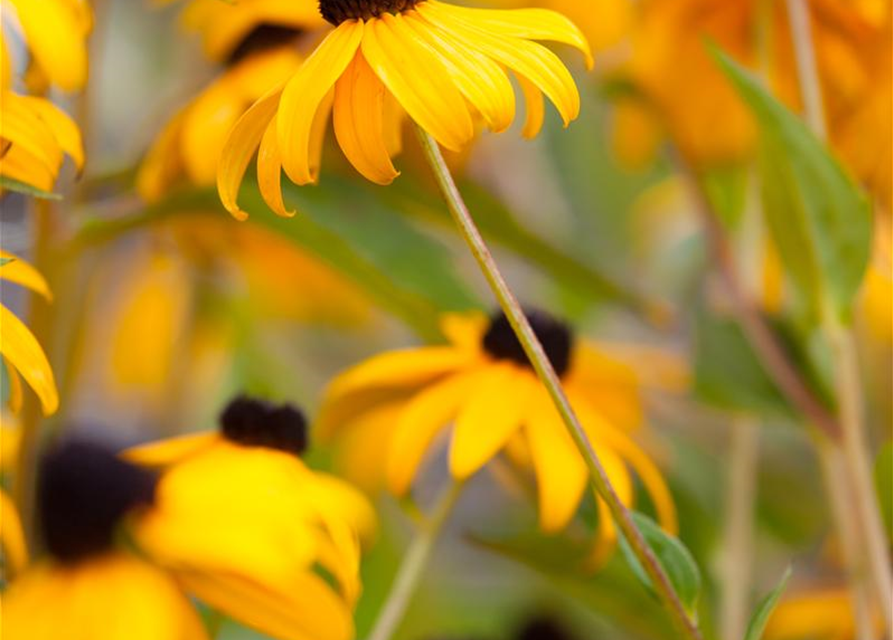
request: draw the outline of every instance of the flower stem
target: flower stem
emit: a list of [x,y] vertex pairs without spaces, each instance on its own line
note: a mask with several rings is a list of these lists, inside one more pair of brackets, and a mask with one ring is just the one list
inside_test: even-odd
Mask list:
[[429,133],[417,126],[417,131],[421,144],[454,220],[511,325],[534,369],[550,395],[568,431],[588,468],[590,481],[597,494],[605,500],[615,521],[652,581],[660,598],[683,637],[693,640],[701,640],[701,634],[696,622],[689,614],[656,556],[633,521],[629,512],[620,500],[570,404],[558,376],[517,300],[497,266],[461,195],[437,143]]
[[429,520],[421,523],[413,540],[403,559],[390,592],[367,640],[389,640],[393,636],[404,616],[413,595],[427,566],[436,542],[461,493],[462,484],[453,482],[444,492],[437,504]]

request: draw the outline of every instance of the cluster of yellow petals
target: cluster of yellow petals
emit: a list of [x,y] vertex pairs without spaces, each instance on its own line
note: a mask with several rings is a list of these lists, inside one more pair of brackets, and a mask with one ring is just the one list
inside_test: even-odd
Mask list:
[[[340,471],[349,478],[373,487],[385,484],[397,496],[408,493],[438,435],[451,428],[449,470],[458,481],[467,479],[503,451],[522,469],[533,469],[538,487],[540,523],[544,531],[555,532],[564,528],[575,514],[588,484],[588,471],[548,395],[531,368],[510,361],[493,359],[481,346],[487,320],[482,316],[446,316],[443,326],[450,344],[390,352],[376,356],[339,375],[327,389],[316,429],[322,438],[336,441],[341,457]],[[633,470],[642,481],[657,509],[662,525],[673,532],[677,525],[672,497],[656,464],[631,435],[642,423],[639,376],[626,365],[591,344],[578,345],[572,357],[572,365],[563,380],[566,391],[624,504],[631,505],[634,500]],[[599,535],[607,547],[617,538],[613,523],[602,505]]]
[[425,0],[406,12],[364,20],[347,20],[334,29],[284,85],[270,91],[241,118],[229,136],[218,167],[218,189],[224,206],[240,220],[247,216],[237,205],[238,190],[246,170],[257,150],[258,183],[266,203],[281,216],[293,215],[283,202],[280,186],[281,170],[297,185],[312,184],[318,179],[322,145],[331,112],[337,141],[351,164],[366,178],[378,184],[388,184],[398,175],[391,158],[400,147],[399,126],[405,114],[446,148],[458,152],[474,137],[474,118],[481,118],[493,132],[508,129],[515,117],[515,94],[506,69],[513,70],[528,102],[524,135],[535,136],[544,121],[544,93],[556,107],[566,125],[578,115],[581,101],[573,78],[558,57],[536,40],[566,43],[582,51],[591,65],[590,49],[583,34],[565,16],[544,9],[488,10],[459,7],[432,0]]

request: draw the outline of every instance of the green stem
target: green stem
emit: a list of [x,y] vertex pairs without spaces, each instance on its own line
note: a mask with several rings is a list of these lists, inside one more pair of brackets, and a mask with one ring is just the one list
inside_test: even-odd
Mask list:
[[438,502],[430,519],[420,525],[408,550],[404,556],[391,590],[367,640],[390,640],[404,617],[405,613],[431,557],[434,546],[461,493],[462,483],[452,483],[444,492]]
[[649,576],[660,598],[683,637],[693,640],[701,640],[701,634],[697,624],[687,612],[668,576],[616,493],[601,462],[586,435],[562,387],[561,382],[516,298],[501,273],[479,231],[456,185],[437,143],[432,136],[418,126],[417,132],[427,159],[435,175],[442,194],[448,205],[453,218],[510,323],[533,367],[551,397],[568,431],[588,468],[590,481],[597,494],[605,500],[616,523]]

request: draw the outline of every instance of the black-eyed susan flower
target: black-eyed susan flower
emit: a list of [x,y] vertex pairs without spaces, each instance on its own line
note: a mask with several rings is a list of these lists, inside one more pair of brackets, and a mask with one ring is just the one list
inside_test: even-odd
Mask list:
[[[19,376],[25,380],[38,396],[44,414],[49,415],[55,412],[58,407],[59,401],[55,380],[50,364],[42,348],[34,335],[22,321],[4,305],[0,303],[0,354],[9,373],[10,385],[10,406],[15,413],[21,405],[22,395],[22,387]],[[17,257],[0,250],[0,279],[23,286],[41,295],[47,300],[51,299],[51,293],[45,279],[33,266]]]
[[39,86],[48,83],[66,91],[80,90],[86,83],[88,72],[87,38],[92,28],[92,10],[86,0],[8,0],[13,12],[3,15],[3,21],[7,22],[7,16],[11,17],[12,26],[20,29],[30,56],[29,80]]
[[178,576],[178,580],[192,593],[225,614],[274,637],[297,640],[347,640],[353,636],[352,607],[359,593],[359,537],[370,533],[375,516],[365,498],[340,480],[310,471],[298,457],[307,444],[303,414],[289,406],[276,406],[241,397],[228,406],[221,417],[221,431],[177,438],[130,450],[127,457],[142,464],[166,469],[158,488],[156,509],[141,520],[135,534],[139,546]]
[[10,640],[57,640],[61,638],[88,638],[92,640],[203,640],[207,635],[199,617],[187,598],[169,575],[121,548],[116,542],[122,525],[152,507],[157,479],[153,473],[122,461],[104,447],[84,442],[68,442],[48,454],[41,465],[37,505],[43,541],[49,557],[34,564],[12,582],[3,602],[3,635]]
[[574,80],[559,58],[536,40],[555,41],[577,47],[591,64],[590,48],[581,32],[563,15],[543,9],[489,10],[455,6],[434,0],[324,0],[318,4],[322,16],[335,27],[285,85],[275,88],[253,105],[236,124],[225,145],[218,171],[218,189],[224,206],[239,219],[247,215],[236,205],[239,185],[255,151],[258,155],[259,186],[266,203],[280,215],[290,215],[283,202],[280,187],[281,170],[297,185],[313,184],[318,178],[322,143],[331,112],[337,141],[351,164],[366,178],[378,184],[388,184],[398,175],[391,158],[400,145],[400,122],[405,114],[446,148],[458,152],[474,138],[474,118],[479,118],[494,132],[506,130],[515,117],[515,95],[507,70],[517,77],[527,101],[527,119],[522,133],[531,138],[541,129],[544,112],[543,93],[552,101],[566,125],[578,116],[580,101]]
[[[764,636],[768,640],[853,640],[857,637],[856,624],[851,594],[848,589],[840,587],[830,587],[805,590],[784,599],[775,609],[769,619]],[[879,616],[876,622],[875,636],[882,635],[883,623]]]
[[[561,531],[575,515],[589,481],[586,467],[504,315],[486,316],[448,316],[442,326],[450,344],[398,351],[374,357],[337,377],[327,390],[318,425],[322,437],[340,439],[354,449],[362,446],[383,469],[388,487],[397,495],[406,495],[439,434],[450,429],[449,468],[455,479],[466,480],[504,450],[514,462],[532,467],[537,480],[541,528],[549,532]],[[636,377],[632,370],[588,343],[577,343],[567,325],[538,310],[527,315],[562,381],[567,394],[623,502],[628,505],[634,501],[633,470],[640,477],[656,507],[662,524],[671,531],[676,527],[674,504],[659,469],[629,434],[643,421]],[[602,507],[601,540],[611,543],[615,536],[612,521]]]

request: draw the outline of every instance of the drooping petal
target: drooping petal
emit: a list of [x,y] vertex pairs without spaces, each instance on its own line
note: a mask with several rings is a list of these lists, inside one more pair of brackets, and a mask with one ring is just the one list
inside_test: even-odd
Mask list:
[[46,99],[30,96],[20,96],[26,105],[49,127],[61,149],[71,157],[79,171],[84,167],[84,150],[80,132],[74,121],[64,112]]
[[278,87],[256,102],[236,123],[228,136],[221,153],[217,170],[217,186],[222,205],[238,220],[247,220],[248,214],[239,208],[237,201],[240,186],[246,170],[255,152],[258,148],[269,123],[273,120],[279,107],[282,89]]
[[468,101],[474,106],[494,132],[501,132],[508,128],[514,119],[515,109],[515,100],[514,91],[505,71],[488,57],[450,38],[428,22],[418,12],[408,12],[402,21],[395,23],[412,28],[415,33],[445,65],[453,81]]
[[341,148],[352,165],[367,179],[381,185],[390,184],[399,174],[392,164],[384,135],[384,113],[386,90],[384,86],[369,66],[362,54],[357,54],[335,85],[334,120],[335,133]]
[[536,473],[539,502],[540,527],[547,532],[557,532],[564,528],[573,516],[581,500],[587,483],[588,471],[551,402],[543,389],[536,396],[525,426],[531,455]]
[[470,372],[464,372],[452,376],[429,387],[417,394],[406,406],[402,413],[392,438],[387,459],[388,486],[395,495],[403,495],[409,490],[417,470],[436,435],[456,416],[463,401],[470,392],[475,389],[480,380],[480,376]]
[[187,108],[184,114],[181,138],[181,150],[183,164],[191,181],[199,185],[213,184],[224,141],[220,133],[230,131],[243,113],[246,108],[234,85],[223,78],[217,81],[200,94]]
[[525,123],[522,130],[522,135],[524,138],[531,139],[535,138],[541,130],[544,122],[545,112],[545,107],[543,94],[541,90],[524,76],[516,73],[520,86],[525,97],[526,111]]
[[149,467],[165,467],[181,462],[190,456],[198,454],[214,444],[220,439],[220,435],[214,431],[208,431],[199,433],[184,435],[130,448],[122,454],[131,463]]
[[45,278],[28,262],[14,255],[0,249],[0,258],[10,261],[0,266],[0,277],[1,279],[21,285],[38,294],[48,301],[52,301],[52,294]]
[[594,61],[588,41],[580,29],[568,18],[559,12],[541,8],[527,8],[508,10],[472,8],[438,2],[431,0],[432,4],[437,4],[442,10],[490,31],[515,38],[559,42],[574,47],[583,53],[588,67],[592,68]]
[[181,175],[184,169],[179,145],[186,109],[183,109],[173,116],[157,136],[142,162],[137,173],[135,185],[138,195],[149,202],[155,202],[165,195],[168,189]]
[[257,159],[257,167],[258,185],[262,196],[267,205],[278,215],[282,217],[293,217],[296,211],[287,209],[284,203],[281,187],[281,175],[282,171],[281,158],[278,146],[276,119],[275,117],[269,123],[261,141]]
[[464,99],[441,60],[435,56],[414,31],[406,28],[404,17],[385,14],[380,18],[369,22],[362,43],[362,52],[372,69],[413,120],[434,137],[442,146],[454,151],[460,151],[474,136],[473,123]]
[[44,415],[50,415],[57,410],[59,402],[58,393],[51,367],[43,350],[30,330],[11,312],[4,306],[0,306],[0,353],[22,376],[35,392],[40,400]]
[[511,436],[519,430],[528,405],[526,401],[529,397],[528,375],[524,372],[519,372],[513,364],[492,366],[483,374],[479,383],[466,400],[457,417],[451,443],[449,460],[451,473],[459,480],[467,479],[481,468],[503,448]]
[[2,525],[0,529],[0,541],[9,567],[13,572],[18,573],[24,569],[28,561],[28,551],[20,518],[12,500],[4,490],[0,489],[0,521]]
[[58,172],[63,158],[61,147],[49,127],[30,107],[24,96],[9,92],[5,92],[2,97],[3,103],[3,117],[0,121],[0,138],[12,143],[12,149],[3,157],[4,161],[17,146],[27,152],[36,159],[50,172],[54,175]]
[[547,95],[556,107],[566,126],[579,115],[580,105],[579,93],[573,78],[558,56],[542,45],[522,39],[496,35],[443,9],[443,4],[427,2],[418,6],[417,11],[430,22],[460,41],[465,42],[470,46],[527,78]]
[[329,34],[286,85],[282,93],[277,120],[279,144],[284,169],[289,178],[299,186],[316,182],[318,172],[314,169],[311,158],[314,123],[321,104],[354,57],[364,36],[363,22],[349,21],[343,23]]

